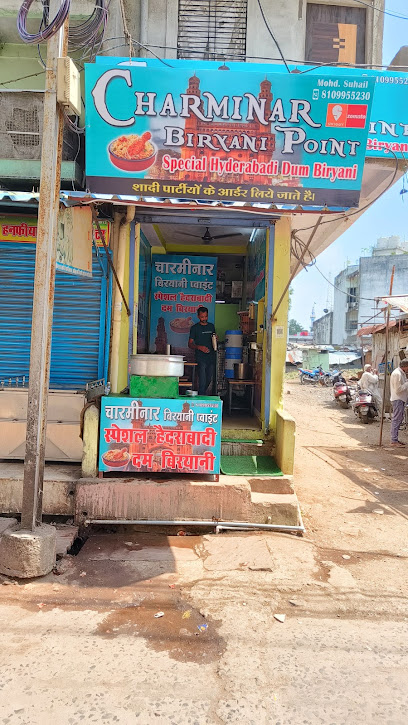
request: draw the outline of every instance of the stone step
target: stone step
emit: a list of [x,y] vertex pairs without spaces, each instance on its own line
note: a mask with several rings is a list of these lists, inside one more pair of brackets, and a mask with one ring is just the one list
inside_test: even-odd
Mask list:
[[258,456],[263,456],[272,455],[274,450],[274,445],[272,441],[263,441],[259,439],[254,441],[242,441],[222,440],[221,447],[221,454],[224,455],[237,456],[241,455]]
[[257,523],[267,523],[299,526],[299,513],[298,502],[289,477],[261,477],[251,478],[221,475],[219,482],[174,477],[165,479],[129,478],[80,479],[77,484],[75,500],[76,508],[75,520],[77,524],[85,522],[102,520],[115,521],[139,521],[143,520],[166,521],[215,521],[233,521]]

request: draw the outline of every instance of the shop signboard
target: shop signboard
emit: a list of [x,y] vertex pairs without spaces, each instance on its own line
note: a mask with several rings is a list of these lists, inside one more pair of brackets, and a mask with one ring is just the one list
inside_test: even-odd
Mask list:
[[[379,71],[364,69],[363,73],[359,71],[364,78],[375,80],[375,89],[367,140],[366,157],[395,159],[395,157],[405,159],[408,152],[408,74],[399,72],[383,70]],[[348,68],[338,68],[337,71],[340,77],[350,74]],[[330,69],[321,69],[323,75],[328,74]],[[316,68],[312,73],[316,75]]]
[[99,471],[113,473],[123,471],[146,473],[161,472],[195,474],[218,474],[220,470],[222,408],[222,401],[218,398],[176,399],[137,399],[110,396],[102,398],[101,413],[99,457]]
[[60,271],[78,276],[92,277],[92,212],[89,206],[78,207],[61,208],[58,215],[56,249],[56,269]]
[[88,188],[94,193],[258,203],[344,208],[358,206],[375,81],[373,77],[279,73],[247,70],[237,73],[199,67],[195,74],[190,67],[162,68],[119,65],[113,61],[112,66],[96,63],[86,65],[86,171]]
[[[408,74],[400,71],[361,69],[346,67],[336,67],[335,75],[346,75],[359,82],[365,78],[375,78],[375,89],[367,142],[366,156],[378,158],[394,158],[394,154],[399,158],[405,158],[408,153]],[[240,72],[287,73],[286,69],[283,65],[278,63],[268,64],[228,62],[228,69],[233,72]],[[194,72],[204,68],[219,69],[220,61],[180,60],[171,59],[172,66],[189,69]],[[308,65],[294,64],[288,64],[289,69],[295,73],[324,76],[333,74],[333,66],[326,66],[315,67]],[[104,64],[124,66],[130,62],[123,57],[99,56],[95,59],[98,64]],[[162,67],[162,60],[154,58],[137,59],[137,64],[142,67],[157,68]],[[352,88],[345,93],[353,93]]]
[[208,308],[210,322],[214,323],[215,313],[216,285],[217,273],[217,258],[185,255],[152,255],[152,264],[150,327],[150,353],[166,354],[166,346],[170,344],[172,354],[178,354],[191,358],[193,354],[188,347],[189,333],[192,325],[198,322],[197,309],[201,306]]
[[[2,216],[0,223],[0,241],[7,242],[30,243],[35,245],[37,238],[37,228],[38,220],[36,216],[27,216],[21,217],[9,215],[11,216]],[[109,220],[98,220],[106,245],[109,246],[110,236],[110,230],[111,224]],[[94,224],[93,231],[95,241],[98,246],[103,246],[100,238],[98,230]]]

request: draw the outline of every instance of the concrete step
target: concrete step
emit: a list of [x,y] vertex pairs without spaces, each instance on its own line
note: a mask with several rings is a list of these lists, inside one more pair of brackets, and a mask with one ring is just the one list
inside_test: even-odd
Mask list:
[[256,456],[264,456],[273,455],[274,445],[272,441],[263,441],[261,438],[253,441],[244,441],[222,440],[221,447],[221,454],[224,455],[237,456],[241,455]]
[[257,523],[270,523],[284,525],[299,525],[299,511],[297,498],[289,477],[272,478],[268,477],[247,478],[221,475],[219,482],[213,482],[176,477],[167,479],[129,478],[80,479],[76,487],[76,510],[75,519],[77,524],[86,521],[108,520],[133,521],[147,520],[166,521],[235,521]]
[[[61,464],[52,464],[45,465],[43,497],[43,514],[52,515],[72,516],[74,512],[75,485],[81,474],[81,465]],[[9,514],[21,513],[23,482],[24,467],[22,462],[6,461],[0,464],[0,513]]]
[[[44,484],[44,514],[54,516],[73,516],[77,526],[86,519],[161,520],[208,520],[299,525],[298,504],[290,476],[274,477],[255,476],[251,477],[220,476],[219,483],[201,478],[178,477],[78,479],[80,467],[70,467],[46,467]],[[23,464],[0,478],[0,512],[6,514],[21,514]],[[62,533],[60,550],[69,548],[76,534],[76,527],[68,527]],[[9,518],[4,525],[9,525]]]

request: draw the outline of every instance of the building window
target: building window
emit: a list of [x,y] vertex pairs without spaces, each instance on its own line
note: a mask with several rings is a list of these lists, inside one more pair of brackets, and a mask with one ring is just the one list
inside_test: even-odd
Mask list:
[[244,61],[246,57],[247,0],[179,0],[178,11],[178,24],[177,57],[181,59],[230,60]]
[[6,129],[11,138],[13,144],[16,149],[23,149],[29,147],[39,147],[40,143],[40,129],[38,113],[36,108],[29,109],[14,107],[10,118],[6,120]]
[[347,304],[352,304],[357,303],[357,287],[351,287],[348,289],[347,296]]
[[365,52],[366,14],[365,8],[356,8],[356,7],[308,3],[306,18],[306,60],[317,63],[362,64],[366,63]]

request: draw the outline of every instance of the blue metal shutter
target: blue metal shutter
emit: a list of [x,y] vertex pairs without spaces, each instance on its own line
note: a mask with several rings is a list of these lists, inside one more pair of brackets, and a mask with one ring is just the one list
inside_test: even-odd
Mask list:
[[[50,388],[82,389],[88,381],[103,377],[106,328],[107,292],[106,259],[104,251],[97,256],[93,251],[93,278],[83,278],[57,272],[56,277],[52,339],[50,382]],[[8,381],[11,377],[13,386],[17,377],[21,380],[24,375],[28,383],[35,256],[35,245],[25,244],[0,243],[0,380]]]

